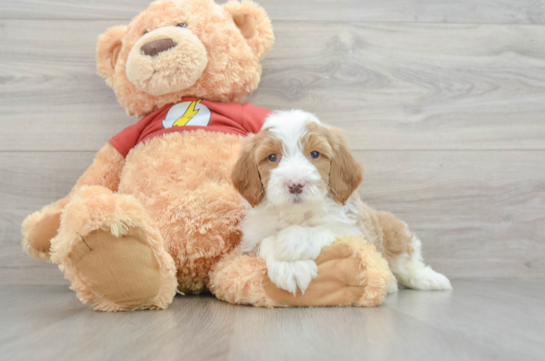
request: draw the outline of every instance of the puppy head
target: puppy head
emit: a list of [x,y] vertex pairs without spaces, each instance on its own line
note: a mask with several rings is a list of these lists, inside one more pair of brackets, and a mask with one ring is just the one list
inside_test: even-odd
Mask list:
[[344,205],[363,179],[363,168],[353,157],[349,151],[344,137],[338,129],[325,127],[313,114],[298,110],[275,112],[267,119],[259,134],[246,138],[240,158],[235,165],[232,175],[233,184],[245,199],[253,206],[260,204],[265,198],[272,205],[280,207],[297,207],[305,209],[314,207],[328,197]]

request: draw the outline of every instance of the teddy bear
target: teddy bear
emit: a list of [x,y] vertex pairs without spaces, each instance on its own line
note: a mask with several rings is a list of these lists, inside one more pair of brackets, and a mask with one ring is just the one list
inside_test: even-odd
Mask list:
[[230,177],[243,137],[250,133],[257,133],[270,111],[241,101],[258,87],[261,73],[261,61],[272,46],[274,38],[271,22],[263,9],[251,1],[230,1],[220,6],[211,0],[160,0],[153,3],[126,26],[112,27],[99,37],[96,57],[98,73],[114,91],[120,104],[131,115],[141,119],[115,136],[98,151],[93,162],[66,197],[27,217],[22,226],[24,251],[31,256],[58,264],[79,299],[101,311],[121,311],[167,308],[177,292],[195,294],[208,290],[224,301],[265,307],[292,306],[376,305],[381,304],[392,276],[386,262],[372,245],[352,237],[344,237],[325,249],[317,260],[318,274],[304,294],[293,295],[277,288],[268,278],[263,259],[241,255],[237,247],[241,237],[239,222],[244,214],[245,202],[233,186]]

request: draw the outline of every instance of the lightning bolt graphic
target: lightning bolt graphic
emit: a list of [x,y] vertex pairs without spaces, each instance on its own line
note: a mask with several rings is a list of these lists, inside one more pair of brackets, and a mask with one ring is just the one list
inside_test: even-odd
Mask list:
[[182,117],[181,117],[174,122],[173,126],[184,126],[200,111],[195,109],[196,104],[201,102],[202,100],[203,99],[196,101],[192,101],[188,108]]

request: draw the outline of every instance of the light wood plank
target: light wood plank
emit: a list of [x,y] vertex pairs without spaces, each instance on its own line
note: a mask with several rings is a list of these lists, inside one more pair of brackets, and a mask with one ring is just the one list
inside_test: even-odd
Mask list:
[[[258,0],[257,2],[265,8],[271,19],[298,21],[302,20],[386,22],[428,22],[451,23],[491,23],[514,24],[545,24],[545,3],[541,0],[468,0],[449,1],[439,0],[392,0],[388,1],[374,0],[346,0],[324,1],[302,0],[295,1],[283,0]],[[33,19],[130,19],[146,8],[151,0],[118,0],[114,1],[100,0],[90,2],[82,0],[72,0],[68,2],[57,0],[5,0],[0,3],[0,18]],[[218,0],[217,3],[223,3],[227,0]]]
[[[422,292],[406,290],[387,296],[384,304],[376,308],[309,308],[269,310],[229,305],[211,297],[177,297],[168,310],[125,313],[108,313],[94,312],[77,301],[74,293],[65,287],[51,286],[0,286],[0,316],[4,327],[0,328],[0,353],[5,360],[49,359],[62,360],[110,360],[121,359],[140,360],[159,359],[164,361],[185,359],[198,360],[362,360],[487,360],[541,360],[545,355],[542,307],[545,290],[544,282],[524,281],[474,281],[453,281],[453,292]],[[525,294],[528,288],[536,290],[536,298],[526,303],[516,302],[516,294]]]
[[264,67],[264,76],[260,87],[251,99],[256,103],[279,108],[303,108],[314,112],[324,121],[345,129],[355,149],[542,149],[545,144],[545,125],[540,107],[545,99],[545,36],[538,40],[536,34],[545,31],[545,27],[476,25],[396,24],[342,24],[304,23],[295,28],[277,27],[277,38],[281,39]]
[[[231,348],[228,360],[254,360],[258,354],[260,359],[273,361],[278,360],[436,360],[461,360],[471,353],[477,358],[483,359],[495,352],[484,347],[476,347],[473,342],[460,335],[450,335],[389,307],[385,306],[379,308],[357,309],[338,308],[320,309],[284,309],[266,313],[261,310],[243,309],[237,310],[237,319],[231,339]],[[430,340],[435,346],[428,344],[424,347],[414,347],[423,340]]]
[[[543,291],[545,282],[536,280],[527,282],[484,281],[464,282],[456,282],[455,291],[450,294],[437,292],[429,295],[423,303],[422,293],[410,290],[388,298],[386,302],[388,306],[440,330],[445,331],[452,335],[463,335],[477,344],[489,347],[494,350],[500,350],[504,358],[508,355],[515,359],[532,359],[543,353],[545,346],[544,336],[534,331],[541,328],[545,319],[545,315],[542,311],[545,306],[543,298],[536,298],[520,297],[528,292],[527,288],[537,287]],[[468,319],[476,321],[468,323]],[[459,317],[463,313],[463,318]]]
[[543,164],[545,160],[545,152],[503,152],[445,151],[440,152],[422,151],[370,152],[356,152],[357,159],[365,166],[366,176],[361,192],[362,198],[377,208],[391,211],[407,222],[424,244],[424,257],[434,268],[454,277],[544,277],[545,270],[545,181]]
[[22,238],[21,231],[21,223],[27,215],[65,196],[71,189],[77,180],[92,162],[95,152],[61,153],[30,153],[0,153],[0,283],[19,284],[68,284],[56,265],[28,257],[23,251],[20,242]]
[[[81,360],[124,360],[177,359],[216,360],[228,350],[228,333],[234,321],[233,306],[211,297],[185,297],[182,302],[175,302],[167,311],[116,313],[111,314],[92,311],[76,299],[75,293],[65,288],[54,287],[56,295],[45,286],[31,287],[12,286],[9,292],[4,292],[0,300],[7,309],[5,321],[14,326],[8,333],[4,327],[0,333],[0,347],[3,359],[10,360],[36,359]],[[50,317],[37,317],[35,322],[17,323],[23,319],[30,321],[33,314],[50,311]],[[24,297],[25,293],[29,295],[28,302],[35,305],[28,310],[22,307],[20,297]],[[33,347],[23,346],[32,339]],[[35,296],[46,293],[39,299]],[[61,338],[58,330],[63,330]]]
[[320,1],[308,0],[257,0],[266,10],[272,20],[309,21],[328,21],[401,22],[454,23],[490,23],[513,24],[545,24],[545,2],[541,0],[536,1],[528,0],[519,0],[515,2],[508,0],[459,0],[455,1],[435,0],[391,0],[387,1],[375,0],[325,0]]
[[[96,73],[96,66],[94,58],[96,42],[100,33],[115,23],[111,22],[79,22],[75,21],[27,22],[30,32],[22,31],[16,21],[7,21],[2,23],[0,41],[4,46],[0,53],[0,122],[3,128],[0,138],[0,150],[72,150],[97,150],[115,134],[133,123],[135,119],[127,116],[116,100],[112,91]],[[18,47],[12,42],[20,42]]]
[[[84,311],[88,308],[78,300],[73,291],[69,290],[67,286],[36,285],[26,286],[16,285],[18,286],[0,286],[0,303],[3,307],[2,318],[3,327],[0,328],[0,345],[19,339],[37,330],[73,316]],[[3,354],[0,359],[6,359]]]
[[[545,149],[545,26],[524,26],[362,23],[302,22],[279,21],[275,23],[277,43],[263,65],[264,71],[260,88],[248,99],[256,104],[274,109],[301,108],[315,112],[322,120],[346,130],[355,149]],[[2,20],[0,36],[0,126],[0,150],[97,150],[116,133],[136,120],[125,115],[113,93],[95,73],[94,54],[97,35],[117,21],[26,21]]]
[[[426,151],[355,151],[355,157],[365,166],[366,174],[361,193],[364,200],[376,208],[391,211],[407,222],[423,241],[425,260],[436,269],[452,277],[496,277],[513,278],[545,276],[545,180],[544,173],[545,151],[505,151],[501,152],[451,151],[436,152]],[[0,255],[0,283],[20,283],[31,284],[45,279],[49,283],[65,283],[55,266],[25,257],[20,245],[20,226],[25,216],[67,194],[78,177],[91,162],[94,154],[72,152],[30,153],[0,153]]]

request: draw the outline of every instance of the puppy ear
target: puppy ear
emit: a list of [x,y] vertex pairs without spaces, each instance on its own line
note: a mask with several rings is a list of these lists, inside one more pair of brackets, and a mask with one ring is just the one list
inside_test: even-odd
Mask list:
[[339,129],[333,128],[329,130],[335,141],[334,147],[335,153],[331,163],[331,167],[329,181],[330,190],[332,197],[335,201],[344,205],[348,199],[357,188],[363,179],[363,167],[354,158],[348,148],[346,140]]
[[269,52],[274,42],[274,36],[271,21],[263,8],[257,4],[251,1],[245,1],[241,2],[232,0],[227,2],[222,6],[233,18],[233,20],[250,47],[260,60]]
[[260,203],[263,197],[263,187],[261,181],[255,156],[255,152],[258,136],[249,136],[244,142],[242,151],[233,169],[231,178],[234,186],[241,195],[254,207]]
[[110,28],[98,38],[96,59],[97,65],[97,71],[99,75],[106,79],[109,86],[113,80],[114,72],[119,52],[122,46],[122,42],[127,30],[127,26],[117,26]]

